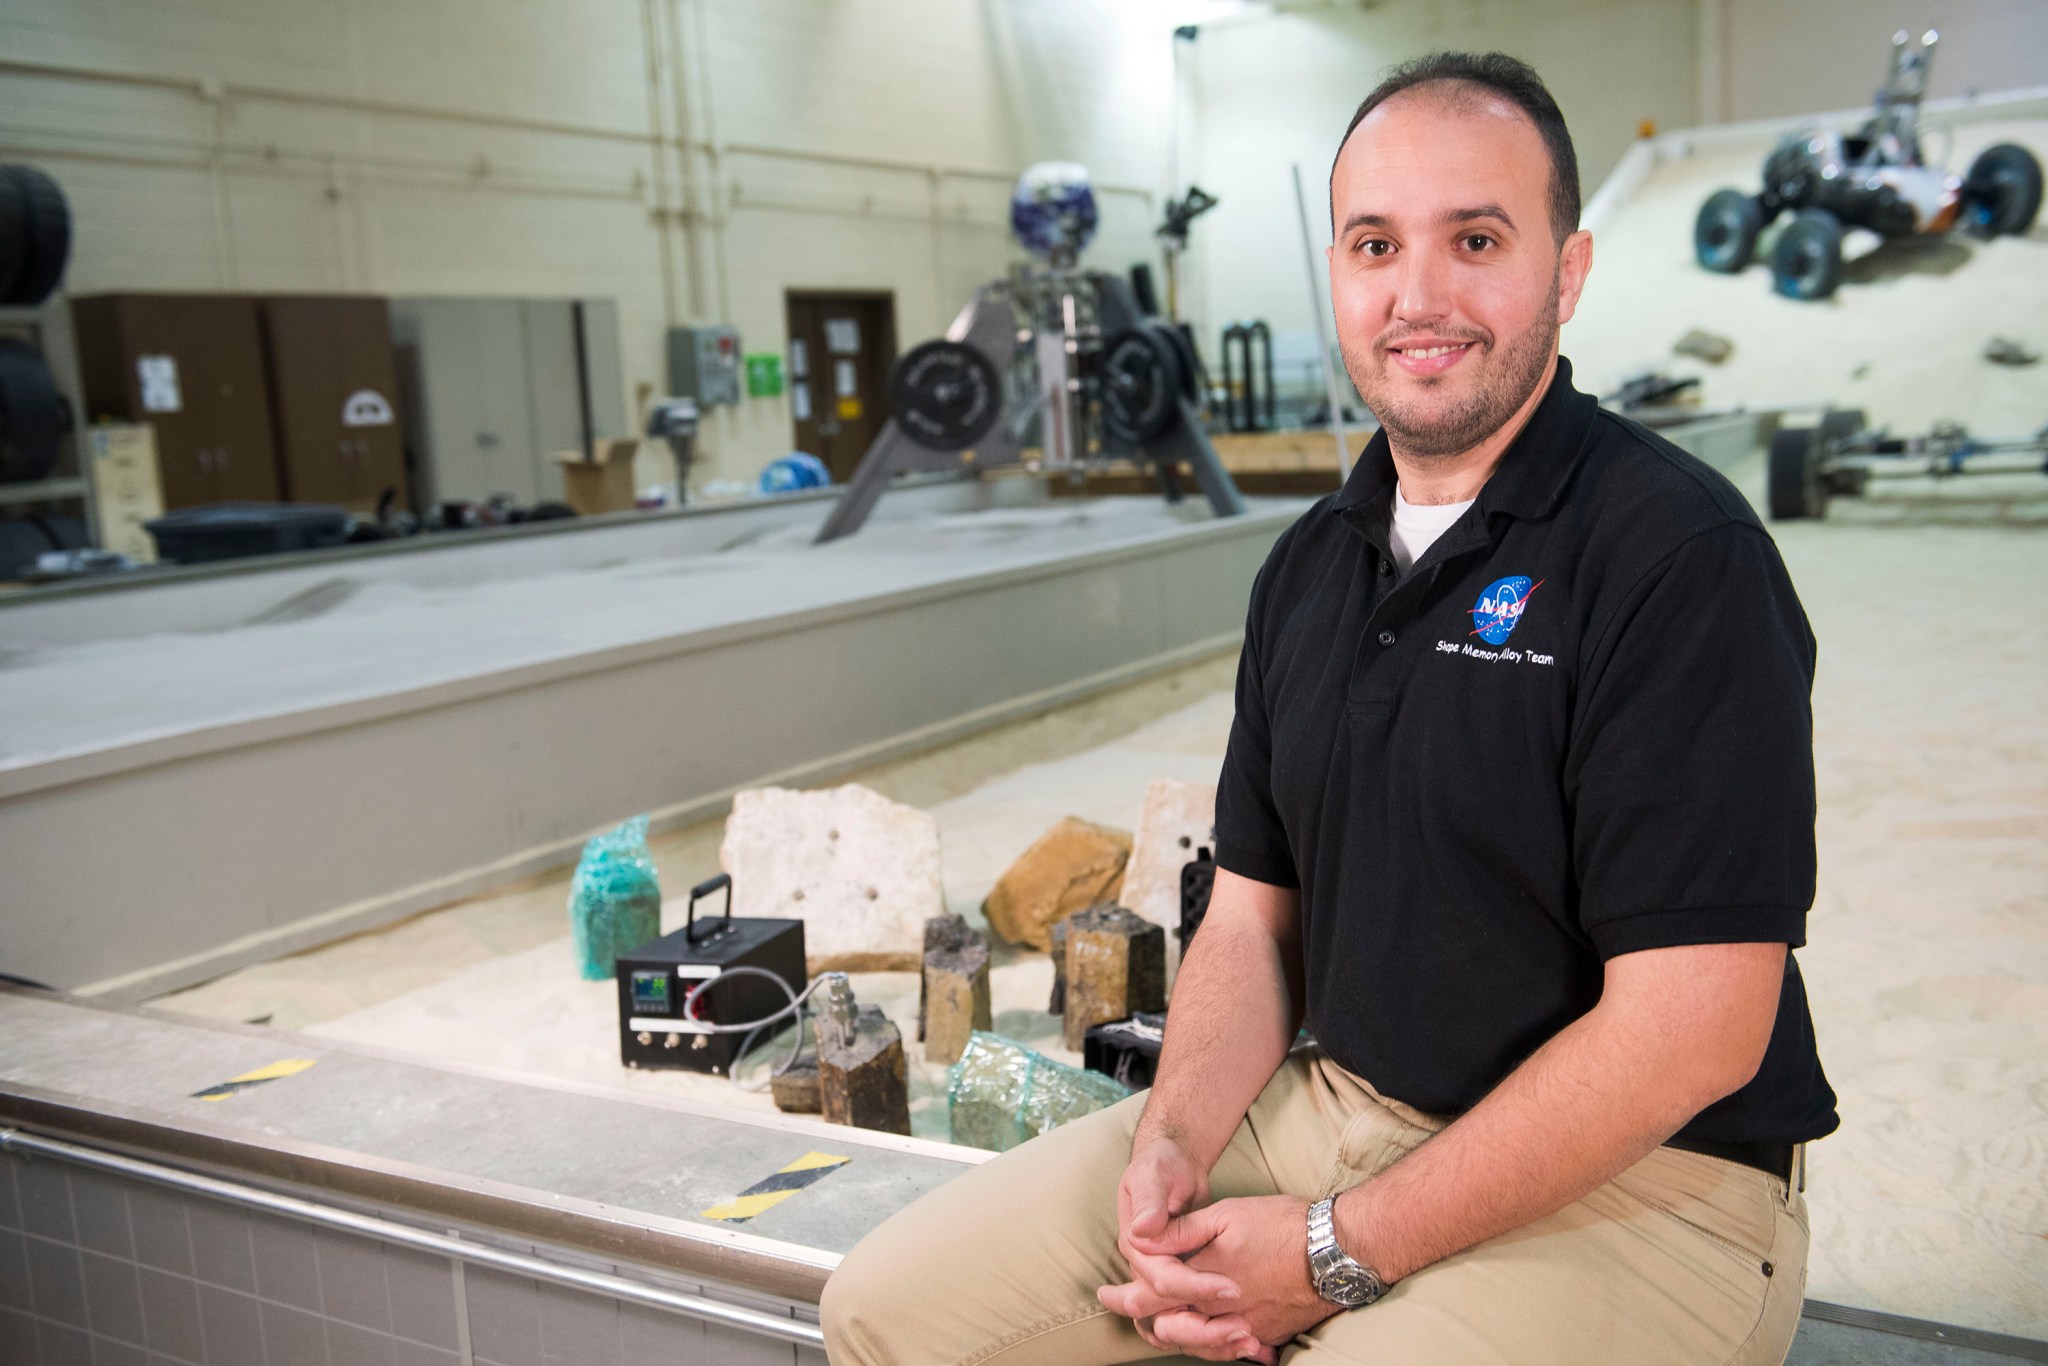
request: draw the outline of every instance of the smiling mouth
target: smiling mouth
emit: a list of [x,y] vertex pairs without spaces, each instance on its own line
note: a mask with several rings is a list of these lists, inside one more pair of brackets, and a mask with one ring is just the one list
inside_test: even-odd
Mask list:
[[1455,344],[1430,346],[1421,348],[1390,347],[1389,350],[1412,359],[1433,359],[1466,349],[1476,343],[1464,342]]

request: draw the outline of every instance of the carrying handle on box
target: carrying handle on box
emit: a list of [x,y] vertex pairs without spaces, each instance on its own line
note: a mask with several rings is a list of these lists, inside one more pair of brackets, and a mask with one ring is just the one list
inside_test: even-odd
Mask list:
[[697,885],[691,889],[686,919],[686,943],[694,943],[694,918],[695,906],[699,900],[722,888],[726,892],[723,909],[724,919],[729,922],[731,917],[732,882],[730,874],[721,872]]

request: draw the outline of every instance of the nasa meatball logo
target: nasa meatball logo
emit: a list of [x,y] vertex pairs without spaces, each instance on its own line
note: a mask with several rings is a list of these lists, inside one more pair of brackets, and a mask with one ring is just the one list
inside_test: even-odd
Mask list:
[[1474,634],[1493,647],[1503,645],[1519,623],[1528,601],[1542,581],[1532,582],[1528,576],[1509,576],[1497,580],[1484,590],[1471,611]]

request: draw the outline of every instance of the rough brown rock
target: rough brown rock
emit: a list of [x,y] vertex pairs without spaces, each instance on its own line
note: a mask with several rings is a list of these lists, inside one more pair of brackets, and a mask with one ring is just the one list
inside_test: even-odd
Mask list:
[[1024,943],[1040,950],[1049,949],[1051,926],[1069,914],[1117,897],[1131,850],[1130,834],[1069,816],[1052,827],[1027,849],[995,884],[982,908],[992,932],[1011,943]]
[[940,948],[928,953],[923,974],[928,1008],[925,1057],[928,1062],[950,1064],[958,1060],[975,1030],[991,1031],[990,954],[986,941],[977,934],[958,947]]
[[771,1092],[777,1109],[786,1113],[817,1114],[821,1110],[819,1069],[815,1057],[806,1056],[793,1065],[788,1072],[772,1077]]
[[1102,1022],[1125,1019],[1139,1012],[1157,1012],[1165,1009],[1165,931],[1121,906],[1103,905],[1076,914],[1067,922],[1066,989],[1063,1036],[1068,1049],[1081,1050],[1088,1027]]
[[[930,918],[925,922],[922,964],[928,966],[935,951],[960,947],[972,939],[979,940],[980,936],[969,928],[964,917],[955,913]],[[928,982],[921,976],[917,1037],[920,1042],[926,1039]]]
[[821,1023],[818,1056],[821,1114],[829,1122],[904,1135],[910,1134],[906,1059],[900,1033],[877,1006],[860,1006],[850,1029],[830,1032]]
[[1064,918],[1053,926],[1050,939],[1050,954],[1054,970],[1054,979],[1047,1011],[1053,1015],[1062,1015],[1065,1009],[1066,987],[1066,938],[1070,918]]

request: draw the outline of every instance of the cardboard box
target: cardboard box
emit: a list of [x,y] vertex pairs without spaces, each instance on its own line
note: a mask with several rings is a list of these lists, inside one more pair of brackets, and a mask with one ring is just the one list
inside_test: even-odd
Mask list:
[[636,439],[605,439],[597,441],[589,456],[574,451],[556,452],[552,458],[562,466],[565,491],[564,501],[581,516],[632,510],[635,506],[634,464],[640,442]]
[[146,423],[132,424],[95,424],[86,430],[85,450],[91,465],[90,481],[101,548],[128,555],[140,563],[157,559],[156,544],[144,524],[165,514],[154,428]]

